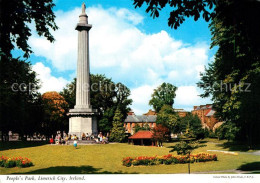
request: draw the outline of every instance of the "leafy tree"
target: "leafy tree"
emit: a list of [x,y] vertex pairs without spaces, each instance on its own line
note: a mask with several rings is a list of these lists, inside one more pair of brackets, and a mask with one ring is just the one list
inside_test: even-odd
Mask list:
[[128,88],[123,84],[119,82],[120,83],[115,84],[115,96],[114,103],[120,110],[122,112],[123,118],[124,120],[127,116],[127,113],[131,110],[129,106],[130,105],[132,104],[132,99],[127,98],[129,97],[131,93],[129,88]]
[[[56,30],[57,27],[54,21],[55,16],[52,10],[54,5],[52,0],[31,1],[32,0],[0,0],[0,104],[1,128],[2,134],[6,134],[10,129],[14,132],[18,132],[21,136],[33,134],[36,131],[41,129],[37,123],[42,120],[42,107],[40,98],[37,92],[39,88],[39,84],[36,78],[36,73],[31,70],[31,64],[19,58],[13,58],[11,52],[15,47],[24,52],[24,57],[27,59],[32,51],[28,44],[28,40],[31,35],[30,25],[29,24],[33,22],[36,28],[38,35],[46,37],[50,42],[54,41],[53,37],[50,33],[50,29]],[[12,89],[15,83],[15,91]]]
[[153,138],[157,141],[159,146],[162,146],[162,143],[168,139],[169,137],[169,130],[168,128],[163,126],[163,125],[160,124],[158,125],[154,128],[152,129],[153,133]]
[[8,131],[18,132],[20,136],[32,134],[38,127],[37,123],[41,115],[40,112],[41,110],[39,105],[38,107],[38,98],[39,94],[37,91],[39,88],[39,82],[36,78],[36,73],[31,69],[31,65],[27,62],[16,59],[9,57],[2,53],[0,56],[0,106],[0,113],[1,119],[0,128],[2,132],[2,138],[4,134],[7,135]]
[[[90,81],[91,86],[90,91],[91,100],[92,108],[98,109],[100,115],[98,118],[98,124],[99,130],[105,133],[110,131],[112,127],[112,123],[115,112],[118,107],[122,113],[124,119],[126,118],[127,114],[130,110],[129,105],[133,102],[129,98],[130,94],[130,90],[126,86],[121,83],[115,84],[112,80],[105,77],[105,75],[96,74],[96,75],[91,74]],[[63,96],[68,103],[70,108],[74,108],[76,100],[76,78],[71,83],[66,86],[60,94]]]
[[146,123],[142,126],[141,126],[137,123],[134,128],[134,133],[138,132],[139,131],[150,131],[150,128],[148,124]]
[[99,130],[105,133],[110,132],[112,128],[112,123],[115,112],[114,108],[116,107],[112,107],[107,109],[102,113],[100,114],[98,124]]
[[214,16],[215,15],[214,11],[209,10],[213,9],[214,5],[216,6],[218,1],[216,0],[198,0],[194,1],[178,0],[134,0],[134,2],[135,8],[143,6],[144,2],[147,5],[146,12],[151,14],[150,15],[154,18],[159,16],[159,11],[160,11],[167,6],[169,6],[172,10],[168,19],[168,24],[172,29],[173,27],[176,29],[184,22],[186,17],[193,17],[196,22],[200,17],[202,15],[203,19],[207,21],[211,20]]
[[54,22],[55,16],[52,10],[54,6],[53,0],[43,0],[39,1],[27,0],[1,0],[0,3],[0,48],[7,56],[11,56],[11,52],[15,47],[15,45],[24,52],[24,56],[28,58],[32,51],[27,43],[29,38],[31,35],[31,31],[29,27],[30,22],[31,24],[33,21],[38,35],[46,37],[48,41],[54,42],[54,37],[50,34],[50,29],[56,30],[58,28]]
[[47,92],[42,95],[42,98],[44,106],[44,117],[43,128],[46,129],[45,135],[46,134],[49,136],[56,133],[56,131],[61,130],[61,131],[66,129],[66,128],[68,121],[66,117],[66,111],[65,109],[67,108],[68,104],[65,100],[63,96],[56,92]]
[[[248,145],[251,147],[255,144],[259,144],[260,136],[259,138],[260,128],[259,122],[260,116],[259,112],[260,104],[260,88],[259,84],[260,76],[260,50],[259,46],[260,42],[260,37],[258,33],[260,30],[260,2],[254,1],[232,1],[220,1],[216,8],[216,16],[210,25],[212,36],[212,42],[211,47],[218,46],[218,50],[215,56],[215,61],[209,65],[204,74],[202,74],[201,81],[197,84],[204,89],[204,94],[200,95],[203,97],[211,97],[214,102],[214,107],[217,111],[216,115],[226,123],[221,129],[225,138],[239,140],[247,140]],[[235,130],[227,130],[231,128]]]
[[114,102],[116,94],[115,89],[115,85],[111,78],[106,78],[105,75],[96,74],[96,75],[91,74],[90,79],[91,90],[90,91],[91,101],[92,107],[100,110],[100,112],[103,112],[110,109],[110,108],[114,106]]
[[200,118],[196,115],[194,115],[190,113],[189,112],[186,116],[181,118],[179,123],[179,127],[180,131],[184,133],[185,134],[189,135],[189,137],[193,138],[200,139],[205,137],[205,133],[206,131],[202,128],[202,124]]
[[156,124],[158,125],[160,124],[166,127],[172,132],[177,133],[175,132],[179,132],[178,127],[179,116],[175,113],[172,107],[168,105],[164,105],[161,109],[157,115]]
[[76,103],[76,78],[74,78],[72,82],[66,85],[65,89],[64,87],[63,89],[60,93],[60,95],[64,97],[64,98],[68,104],[68,108],[67,110],[74,108],[74,107]]
[[134,133],[138,133],[136,132],[143,130],[141,126],[138,124],[137,123],[134,127]]
[[113,121],[113,127],[111,131],[110,138],[109,140],[115,142],[121,142],[125,140],[125,130],[123,126],[123,116],[120,110],[118,109],[117,109],[114,116]]
[[228,123],[225,123],[218,128],[216,129],[215,133],[220,141],[222,139],[227,139],[229,141],[235,140],[236,136],[239,131],[238,127],[236,127],[234,123],[226,122]]
[[156,112],[159,112],[163,106],[163,105],[167,105],[172,106],[174,102],[174,99],[176,95],[175,93],[177,89],[178,88],[169,83],[162,83],[157,89],[155,89],[153,94],[152,95],[152,99],[149,101],[149,105],[152,105]]

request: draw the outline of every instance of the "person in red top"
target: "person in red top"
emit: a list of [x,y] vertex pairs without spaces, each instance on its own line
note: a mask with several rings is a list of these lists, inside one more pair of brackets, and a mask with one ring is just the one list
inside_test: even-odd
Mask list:
[[54,142],[53,136],[50,140],[50,144],[53,144]]

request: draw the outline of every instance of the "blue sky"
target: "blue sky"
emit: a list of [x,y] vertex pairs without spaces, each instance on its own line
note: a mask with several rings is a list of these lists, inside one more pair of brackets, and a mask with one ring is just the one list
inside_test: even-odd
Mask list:
[[[121,82],[131,89],[131,97],[133,100],[132,108],[136,114],[142,114],[150,109],[148,102],[154,89],[163,82],[170,82],[178,87],[177,94],[174,105],[175,108],[182,108],[186,110],[191,110],[193,106],[212,102],[208,99],[202,99],[198,96],[202,91],[195,86],[199,79],[199,73],[204,71],[204,66],[213,60],[214,50],[209,49],[210,41],[211,37],[208,25],[203,19],[199,19],[196,23],[193,19],[188,19],[176,30],[169,28],[167,22],[170,8],[167,8],[162,11],[159,18],[154,19],[145,13],[145,7],[135,9],[131,0],[89,0],[85,2],[87,7],[86,12],[89,17],[89,22],[93,27],[90,31],[90,67],[91,73],[104,74],[116,82]],[[82,0],[54,0],[56,5],[54,10],[57,17],[56,22],[60,29],[52,33],[56,39],[55,43],[51,44],[43,38],[37,36],[32,24],[32,36],[29,41],[30,46],[34,52],[29,59],[42,82],[42,87],[41,92],[52,91],[59,91],[76,76],[77,46],[77,32],[75,29],[81,9]],[[18,55],[18,51],[13,52]]]

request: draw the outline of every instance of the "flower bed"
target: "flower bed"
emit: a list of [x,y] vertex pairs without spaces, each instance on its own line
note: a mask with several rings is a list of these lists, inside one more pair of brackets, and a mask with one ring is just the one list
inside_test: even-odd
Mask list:
[[134,166],[143,165],[151,165],[166,164],[164,165],[175,164],[188,163],[189,161],[192,163],[197,162],[216,161],[217,161],[217,156],[216,154],[201,153],[197,154],[190,155],[190,159],[188,155],[183,156],[177,155],[177,156],[170,154],[162,156],[156,156],[152,157],[142,156],[134,158],[132,157],[127,157],[123,159],[123,165],[128,167],[132,165]]
[[33,163],[27,158],[18,157],[14,158],[10,158],[2,156],[0,158],[0,167],[10,168],[15,167],[19,167],[21,168],[33,166]]

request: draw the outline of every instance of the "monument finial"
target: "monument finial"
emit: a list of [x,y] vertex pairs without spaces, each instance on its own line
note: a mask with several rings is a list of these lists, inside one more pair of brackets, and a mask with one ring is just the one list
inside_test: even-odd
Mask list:
[[84,2],[82,4],[82,14],[86,14],[85,13],[86,6]]

